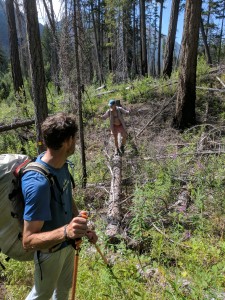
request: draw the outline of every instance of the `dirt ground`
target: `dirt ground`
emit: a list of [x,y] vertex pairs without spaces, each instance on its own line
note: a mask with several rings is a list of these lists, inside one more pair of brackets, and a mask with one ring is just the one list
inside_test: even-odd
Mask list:
[[5,300],[6,289],[5,289],[4,285],[4,281],[0,278],[0,300]]

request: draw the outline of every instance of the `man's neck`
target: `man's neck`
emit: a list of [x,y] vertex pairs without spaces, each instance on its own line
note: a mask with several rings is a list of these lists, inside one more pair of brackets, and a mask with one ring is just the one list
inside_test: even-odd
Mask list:
[[57,169],[59,169],[65,164],[67,157],[65,157],[64,153],[61,152],[63,151],[57,150],[47,149],[47,150],[41,159],[44,162]]

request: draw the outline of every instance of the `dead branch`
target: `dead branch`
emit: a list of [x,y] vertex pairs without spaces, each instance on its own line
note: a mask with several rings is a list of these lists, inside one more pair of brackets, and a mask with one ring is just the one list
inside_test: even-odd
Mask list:
[[169,100],[162,108],[162,109],[153,116],[150,120],[139,132],[136,137],[137,137],[144,131],[146,127],[150,125],[156,118],[156,117],[162,113],[175,98],[176,96],[176,94],[173,94],[175,95],[171,98]]
[[210,88],[206,87],[200,87],[196,86],[196,89],[204,90],[211,91],[221,92],[225,92],[225,89]]
[[22,127],[33,125],[36,122],[33,120],[26,120],[24,121],[17,121],[17,122],[6,125],[1,125],[0,128],[0,132],[3,132],[15,129]]
[[206,155],[212,155],[225,154],[225,150],[204,150],[206,151],[201,151],[182,153],[179,154],[179,153],[168,155],[161,155],[159,156],[157,155],[153,157],[144,157],[143,159],[147,161],[149,160],[153,160],[158,159],[156,160],[165,159],[174,159],[179,156],[189,156]]
[[182,247],[186,248],[190,248],[190,247],[184,244],[178,243],[171,239],[162,231],[153,223],[152,222],[152,226],[161,234],[167,239],[171,242]]
[[117,90],[114,89],[114,90],[104,92],[100,93],[99,93],[95,96],[100,97],[104,95],[116,92]]
[[225,88],[225,85],[223,81],[218,77],[215,78],[221,83],[224,88]]

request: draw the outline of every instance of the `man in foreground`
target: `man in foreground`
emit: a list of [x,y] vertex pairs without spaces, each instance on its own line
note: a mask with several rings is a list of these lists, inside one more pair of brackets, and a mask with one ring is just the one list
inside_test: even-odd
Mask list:
[[57,300],[67,300],[72,283],[73,273],[74,249],[71,244],[75,245],[75,239],[80,239],[86,235],[91,242],[96,243],[97,237],[94,231],[88,231],[87,226],[87,220],[79,215],[77,208],[73,202],[71,180],[67,163],[67,158],[74,153],[78,128],[73,115],[63,113],[59,113],[49,117],[42,123],[42,131],[45,144],[47,148],[46,152],[38,156],[36,161],[44,165],[56,179],[59,184],[54,184],[52,192],[47,178],[43,175],[34,171],[30,171],[24,174],[22,178],[22,190],[25,201],[24,220],[23,245],[26,250],[36,250],[34,257],[35,264],[34,285],[26,300],[46,300],[50,299]]

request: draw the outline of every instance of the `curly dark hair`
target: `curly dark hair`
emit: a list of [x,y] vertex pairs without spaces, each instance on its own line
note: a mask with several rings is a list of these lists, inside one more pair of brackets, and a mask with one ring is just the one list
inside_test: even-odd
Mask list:
[[47,117],[45,121],[43,122],[41,127],[44,141],[45,145],[49,148],[56,150],[60,149],[64,141],[71,137],[74,137],[78,131],[78,127],[74,115],[61,112]]

